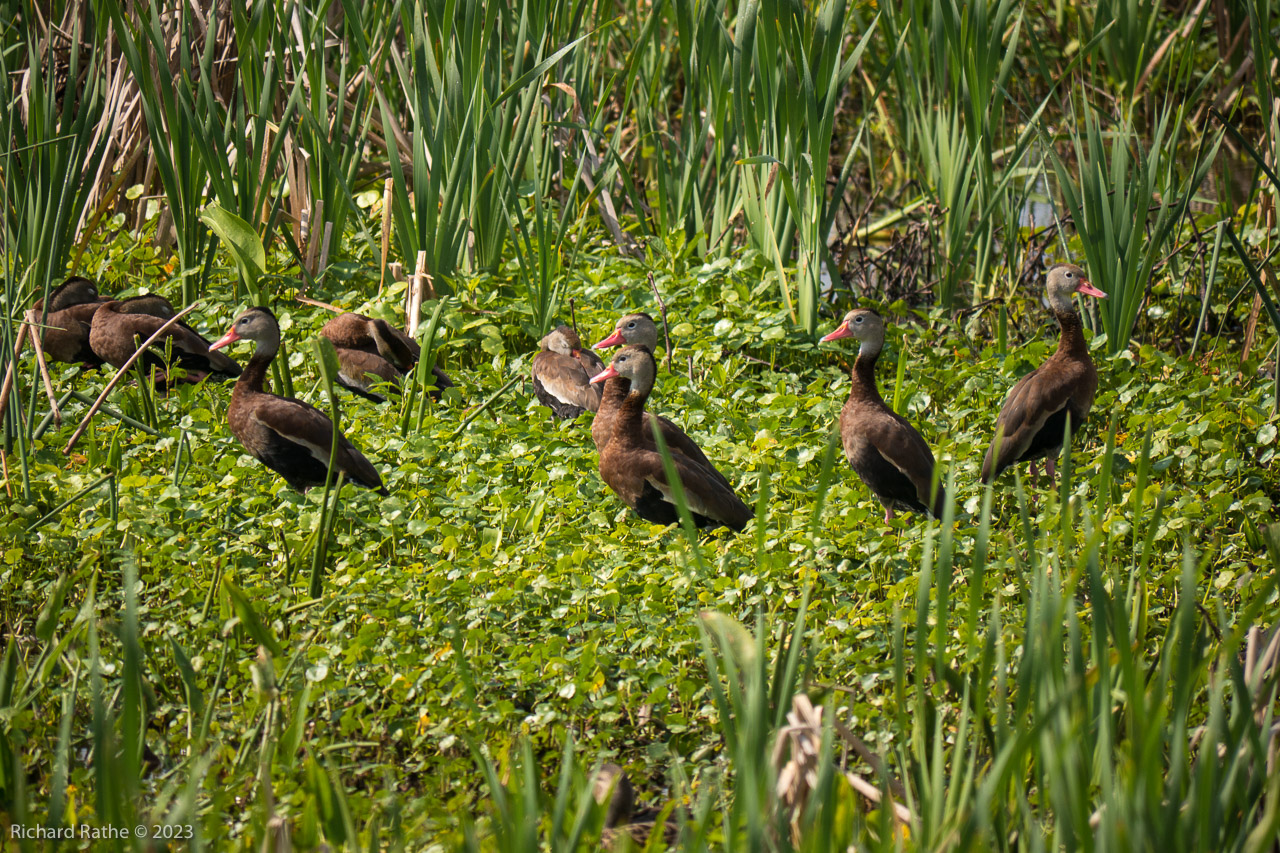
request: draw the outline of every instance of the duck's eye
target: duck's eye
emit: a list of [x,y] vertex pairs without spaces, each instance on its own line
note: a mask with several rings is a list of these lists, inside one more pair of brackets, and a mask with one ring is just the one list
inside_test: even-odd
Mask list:
[[1066,271],[1065,273],[1065,277],[1069,279],[1073,277],[1073,273],[1070,271]]
[[860,316],[855,319],[855,322],[860,324],[864,322],[864,317]]
[[636,324],[634,321],[633,321],[628,324],[627,328],[635,328]]

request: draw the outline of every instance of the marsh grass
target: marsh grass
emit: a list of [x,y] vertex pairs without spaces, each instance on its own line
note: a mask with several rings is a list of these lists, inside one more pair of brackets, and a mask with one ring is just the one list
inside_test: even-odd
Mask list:
[[1156,264],[1164,259],[1168,245],[1187,212],[1190,201],[1206,176],[1224,135],[1221,129],[1203,136],[1193,162],[1184,170],[1164,152],[1179,147],[1187,106],[1171,102],[1162,112],[1147,144],[1126,119],[1104,131],[1102,118],[1087,104],[1083,114],[1083,134],[1074,140],[1074,170],[1062,156],[1054,155],[1053,162],[1060,190],[1080,238],[1080,249],[1091,277],[1110,298],[1099,309],[1112,353],[1127,347]]

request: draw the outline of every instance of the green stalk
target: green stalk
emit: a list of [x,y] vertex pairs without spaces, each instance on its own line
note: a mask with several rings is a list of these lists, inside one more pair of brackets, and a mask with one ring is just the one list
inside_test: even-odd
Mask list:
[[[317,537],[311,555],[311,566],[309,594],[312,598],[318,598],[322,594],[324,573],[327,565],[329,534],[332,523],[331,516],[336,515],[344,476],[336,472],[336,458],[341,434],[340,427],[340,413],[333,381],[340,369],[332,343],[320,335],[311,341],[312,353],[320,369],[321,378],[329,404],[329,415],[332,426],[331,444],[320,514],[315,533]],[[330,502],[331,492],[334,498]]]

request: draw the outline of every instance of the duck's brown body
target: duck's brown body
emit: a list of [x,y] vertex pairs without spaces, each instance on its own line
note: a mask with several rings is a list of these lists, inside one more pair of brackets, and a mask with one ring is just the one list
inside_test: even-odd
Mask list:
[[[305,402],[268,393],[264,389],[265,374],[278,348],[279,332],[273,315],[264,308],[255,308],[243,315],[226,335],[212,346],[217,347],[245,338],[258,341],[258,347],[236,383],[228,411],[228,420],[232,433],[253,456],[283,477],[290,486],[300,491],[325,484],[334,435],[334,425],[327,416]],[[352,443],[339,433],[335,463],[337,470],[357,485],[387,495],[377,471]],[[251,324],[241,325],[246,317],[251,318]]]
[[[118,368],[123,366],[137,349],[138,344],[146,340],[164,324],[165,319],[148,313],[131,313],[123,302],[111,301],[99,306],[93,317],[90,332],[90,348],[99,359]],[[162,371],[166,368],[162,353],[166,339],[172,342],[173,361],[187,372],[186,381],[198,381],[206,377],[221,381],[240,376],[241,367],[224,353],[211,352],[207,340],[179,323],[168,328],[163,335],[140,360],[148,368],[157,368]]]
[[930,498],[935,460],[930,448],[918,431],[904,418],[891,410],[884,402],[877,389],[874,376],[876,356],[859,355],[855,362],[851,392],[842,409],[840,423],[842,444],[851,466],[860,478],[887,509],[929,514],[940,518],[945,504],[945,493],[939,485],[936,497]]
[[585,411],[599,410],[602,393],[599,386],[591,384],[591,379],[606,368],[603,363],[591,350],[583,350],[577,333],[567,326],[559,326],[540,341],[541,350],[534,358],[531,365],[531,373],[535,395],[540,402],[549,407],[558,418],[565,420],[576,418]]
[[[647,449],[657,451],[657,446],[653,434],[653,426],[656,421],[666,446],[702,466],[708,473],[728,488],[729,483],[712,464],[698,445],[678,426],[665,417],[645,411],[641,414],[640,439],[642,445]],[[618,413],[630,390],[630,382],[620,376],[605,380],[600,406],[591,425],[591,434],[598,453],[602,454],[613,434]]]
[[[602,381],[607,381],[611,371],[630,380],[631,388],[612,415],[612,435],[600,452],[599,469],[602,478],[624,503],[645,520],[658,524],[670,524],[679,520],[673,491],[660,454],[654,449],[652,435],[644,433],[644,406],[651,390],[654,372],[653,356],[645,348],[630,346],[619,351]],[[741,531],[753,517],[752,511],[737,496],[720,473],[695,461],[677,450],[672,449],[670,454],[695,524],[702,529],[724,526]]]
[[41,344],[46,356],[56,361],[68,363],[79,363],[89,367],[99,367],[104,361],[94,353],[90,344],[92,320],[100,304],[95,302],[75,305],[47,314],[42,331]]
[[885,520],[890,521],[896,509],[941,517],[946,501],[944,491],[939,484],[935,495],[933,482],[935,459],[927,443],[913,425],[888,407],[879,393],[875,378],[875,366],[884,341],[884,322],[874,311],[856,309],[848,313],[839,327],[822,340],[827,341],[852,336],[862,341],[851,375],[851,390],[840,417],[840,435],[849,464],[885,508]]
[[[376,402],[385,402],[387,398],[373,387],[375,382],[387,382],[399,387],[404,376],[419,360],[421,351],[419,345],[401,330],[382,320],[354,313],[346,313],[329,320],[321,330],[321,334],[333,343],[340,367],[338,382],[352,392]],[[437,398],[444,389],[455,386],[452,380],[439,366],[433,366],[436,389],[432,395]]]
[[1033,462],[1046,457],[1051,478],[1054,460],[1062,447],[1064,431],[1068,426],[1073,435],[1083,425],[1091,408],[1098,384],[1098,377],[1084,338],[1081,320],[1070,299],[1072,291],[1102,298],[1106,295],[1090,286],[1081,269],[1072,265],[1060,265],[1050,270],[1048,288],[1051,304],[1060,327],[1059,347],[1048,360],[1018,381],[1009,393],[996,419],[996,435],[984,459],[981,474],[982,483],[989,483],[1009,467],[1023,461]]
[[[102,359],[95,355],[90,345],[90,336],[92,320],[97,308],[107,300],[100,297],[93,281],[78,276],[69,278],[49,293],[48,310],[40,330],[42,349],[47,357],[57,362],[78,363],[93,368],[102,364]],[[38,322],[43,311],[45,300],[37,299],[33,307]]]

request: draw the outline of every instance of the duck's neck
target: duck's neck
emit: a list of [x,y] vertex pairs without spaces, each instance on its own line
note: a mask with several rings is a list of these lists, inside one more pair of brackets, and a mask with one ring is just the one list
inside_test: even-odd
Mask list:
[[851,385],[850,400],[857,400],[883,402],[875,381],[875,370],[881,347],[870,347],[864,344],[860,349],[851,374]]
[[631,391],[631,384],[628,379],[620,376],[605,380],[599,413],[615,414],[621,406]]
[[637,447],[643,445],[643,416],[650,389],[634,386],[625,380],[620,380],[630,386],[618,408],[613,431],[613,441],[621,441],[620,447]]
[[1075,358],[1088,357],[1088,349],[1084,339],[1082,322],[1079,314],[1073,310],[1055,312],[1061,331],[1057,354],[1063,357]]
[[265,378],[271,363],[277,352],[276,348],[258,344],[252,356],[240,375],[238,379],[233,393],[249,392],[260,393],[264,392]]

